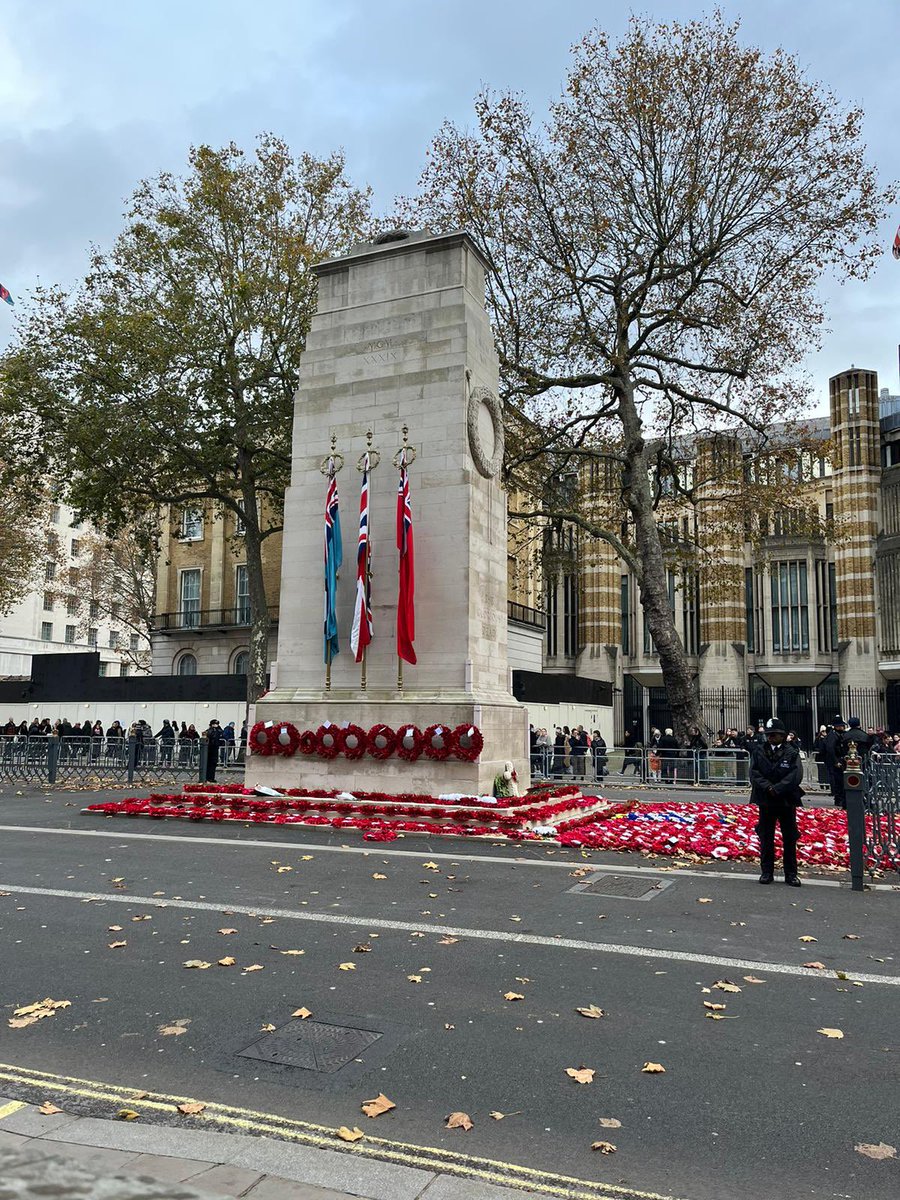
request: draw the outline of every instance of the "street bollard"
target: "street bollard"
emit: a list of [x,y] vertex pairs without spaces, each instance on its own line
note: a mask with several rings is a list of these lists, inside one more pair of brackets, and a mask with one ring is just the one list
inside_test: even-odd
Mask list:
[[846,810],[851,880],[851,890],[864,891],[864,852],[865,830],[864,789],[864,776],[855,743],[851,743],[845,763],[844,783],[846,798]]

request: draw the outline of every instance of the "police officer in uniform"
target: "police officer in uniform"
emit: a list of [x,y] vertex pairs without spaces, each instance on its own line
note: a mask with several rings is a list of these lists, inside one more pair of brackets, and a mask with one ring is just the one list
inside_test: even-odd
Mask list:
[[802,803],[803,764],[796,744],[786,743],[786,727],[780,719],[770,718],[765,725],[766,744],[755,746],[750,766],[751,802],[759,806],[759,821],[757,828],[760,845],[761,872],[759,882],[768,885],[774,880],[776,822],[780,825],[782,840],[785,884],[796,887],[802,885],[798,876],[796,847],[799,836],[795,811]]
[[842,735],[839,748],[840,752],[842,767],[850,751],[850,744],[855,744],[861,763],[865,766],[872,746],[872,736],[866,731],[861,728],[861,723],[859,717],[851,716],[848,721],[848,727]]
[[824,761],[828,780],[833,796],[835,807],[846,808],[845,798],[842,742],[846,727],[844,720],[841,715],[836,715],[826,737],[824,749]]

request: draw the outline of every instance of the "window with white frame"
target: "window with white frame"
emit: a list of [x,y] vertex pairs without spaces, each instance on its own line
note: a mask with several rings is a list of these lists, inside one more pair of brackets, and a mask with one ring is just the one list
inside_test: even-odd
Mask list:
[[71,557],[76,558],[80,555],[81,545],[80,540],[73,538],[71,541]]
[[50,521],[54,524],[60,524],[60,507],[57,503],[50,506]]
[[67,616],[77,616],[78,612],[78,601],[76,597],[70,596],[67,599]]
[[235,619],[237,624],[248,624],[250,620],[250,607],[249,584],[247,566],[243,564],[236,566],[235,598],[235,608],[236,607]]
[[189,541],[203,540],[203,512],[198,509],[186,509],[182,511],[180,534],[181,539]]
[[772,621],[772,650],[776,653],[809,652],[809,624],[808,599],[807,562],[802,561],[772,562],[770,570]]
[[195,675],[198,673],[197,666],[197,659],[193,654],[187,653],[181,656],[177,664],[177,674],[183,676]]
[[96,648],[98,645],[98,630],[95,626],[88,629],[87,636],[87,642],[89,647]]
[[108,672],[108,663],[101,661],[98,667],[98,674],[101,678],[107,676]]
[[131,672],[129,663],[122,663],[120,667],[120,677],[125,677],[129,676]]
[[76,639],[76,626],[68,623],[65,627],[64,639],[66,644],[74,644]]
[[53,640],[53,626],[52,622],[42,622],[41,627],[41,641],[49,642]]
[[129,639],[129,648],[131,652],[137,652],[139,649],[139,635],[136,633],[131,633]]
[[232,674],[247,675],[249,667],[249,652],[246,650],[240,650],[234,657],[232,665]]
[[200,605],[201,571],[198,567],[182,570],[180,576],[180,626],[188,628],[196,628],[200,622]]
[[115,630],[111,630],[109,634],[109,649],[117,649],[119,645],[119,632]]

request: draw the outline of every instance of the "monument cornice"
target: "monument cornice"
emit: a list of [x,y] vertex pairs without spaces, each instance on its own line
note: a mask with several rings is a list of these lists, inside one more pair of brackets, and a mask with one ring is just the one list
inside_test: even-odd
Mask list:
[[426,231],[409,232],[404,237],[380,243],[365,243],[351,249],[347,254],[315,264],[311,269],[316,276],[323,276],[339,272],[348,266],[408,253],[412,249],[446,250],[464,246],[476,256],[486,271],[493,269],[491,262],[469,233],[463,230],[441,234],[432,234]]

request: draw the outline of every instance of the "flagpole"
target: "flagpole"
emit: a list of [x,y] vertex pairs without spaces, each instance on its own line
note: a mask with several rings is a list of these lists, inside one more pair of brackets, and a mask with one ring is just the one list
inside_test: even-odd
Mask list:
[[[370,482],[367,503],[368,509],[366,527],[365,556],[365,612],[361,615],[367,622],[370,615],[369,599],[371,592],[371,529],[372,517],[371,484]],[[367,432],[367,448],[357,464],[357,469],[363,471],[370,476],[372,471],[378,466],[380,459],[378,450],[372,448],[373,432],[370,428]],[[361,676],[360,685],[362,692],[367,690],[367,643],[363,647],[361,662]]]
[[[397,451],[392,460],[395,467],[399,470],[401,478],[401,489],[404,472],[408,469],[408,464],[416,458],[416,448],[408,444],[408,427],[405,423],[402,429],[402,435],[403,441],[401,449]],[[398,634],[397,672],[397,685],[398,691],[402,691],[404,686],[403,659],[400,652],[399,633]],[[398,514],[398,522],[400,518]]]
[[[343,467],[344,461],[343,456],[336,453],[336,435],[332,434],[330,453],[322,461],[320,465],[320,471],[326,478],[330,484],[335,481],[337,472]],[[326,639],[325,658],[325,690],[330,692],[331,684],[333,649],[330,637]],[[328,500],[326,500],[326,596],[327,598],[327,558],[328,554],[327,543]],[[339,572],[336,569],[335,574],[336,579]],[[326,599],[326,614],[328,608]]]

